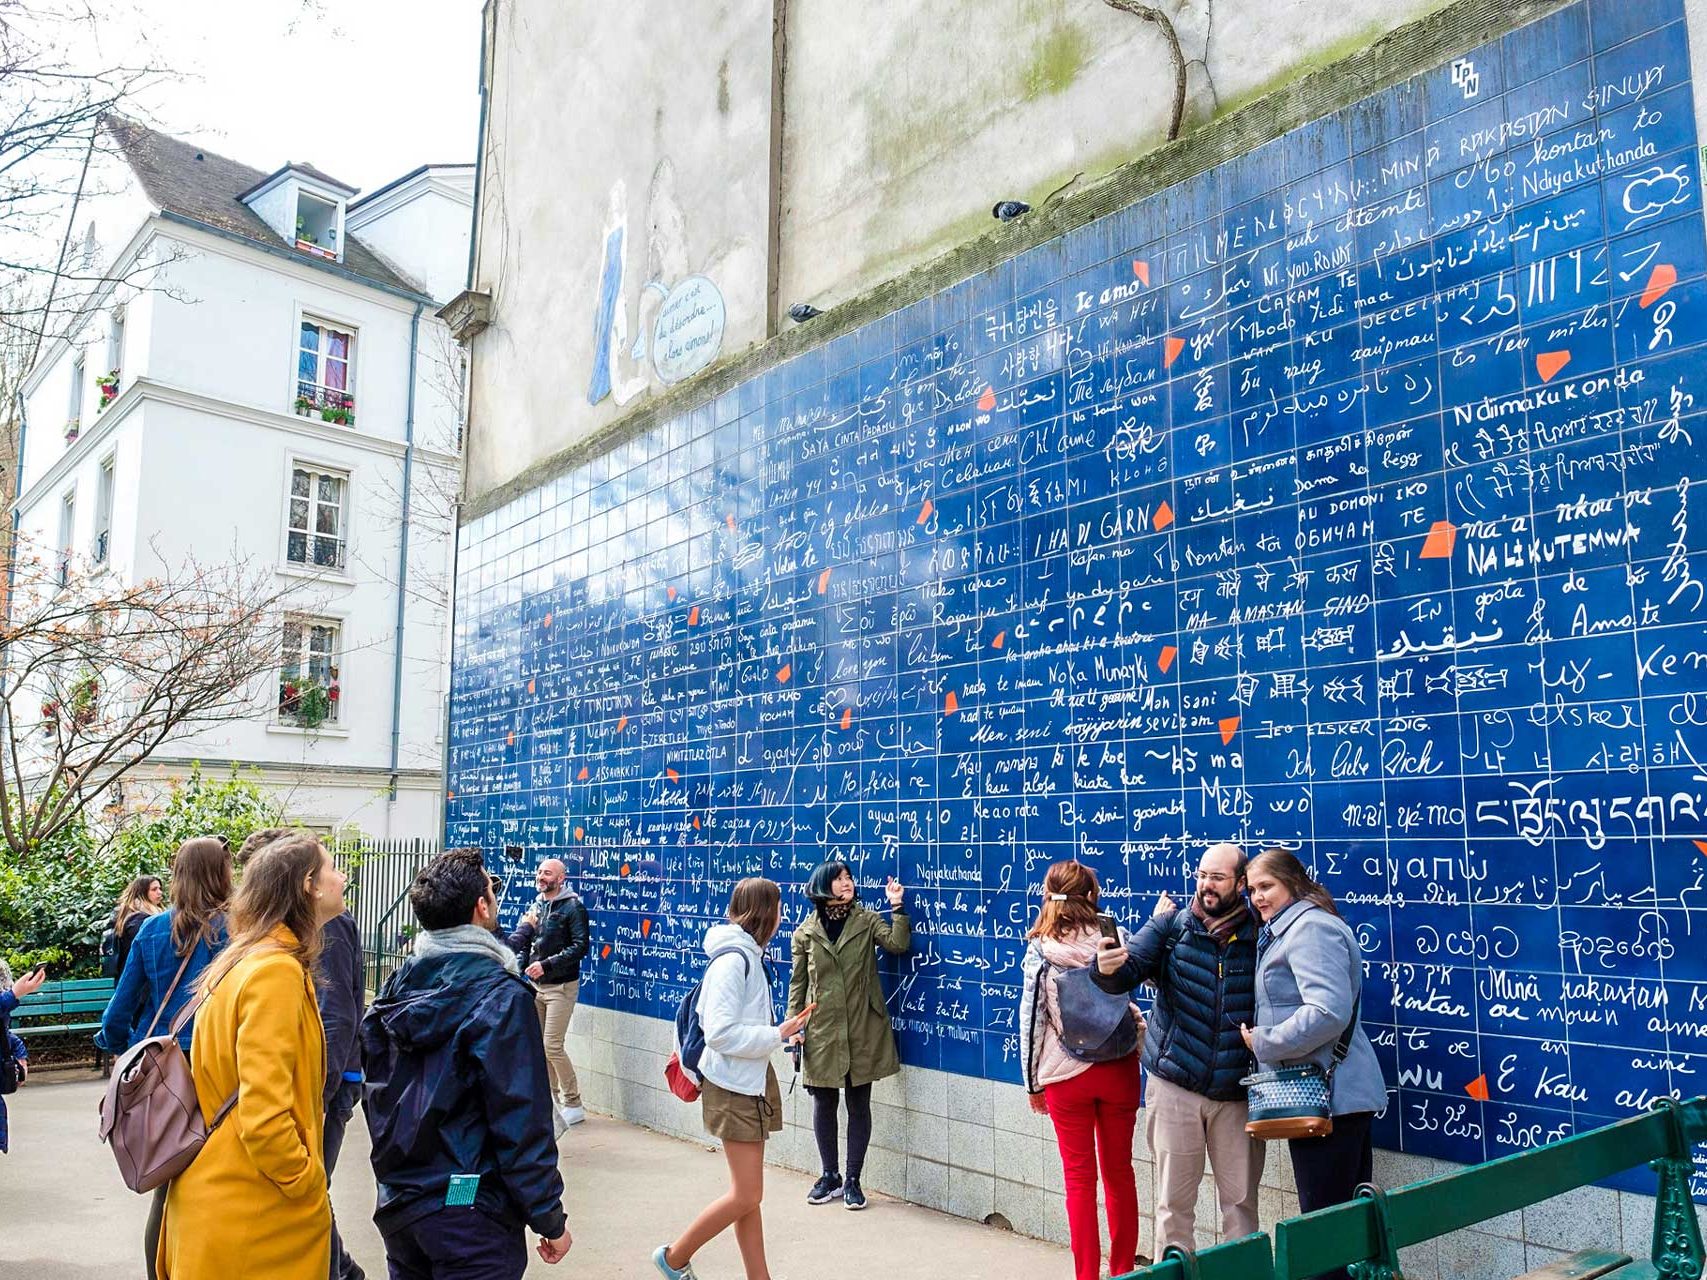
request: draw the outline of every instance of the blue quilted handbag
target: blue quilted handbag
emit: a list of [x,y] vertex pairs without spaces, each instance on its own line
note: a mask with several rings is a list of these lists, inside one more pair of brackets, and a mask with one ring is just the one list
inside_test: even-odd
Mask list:
[[1358,1020],[1357,1006],[1355,1002],[1350,1022],[1337,1040],[1328,1069],[1312,1063],[1259,1072],[1245,1077],[1240,1082],[1247,1090],[1248,1113],[1246,1131],[1250,1136],[1265,1140],[1323,1137],[1333,1133],[1331,1102],[1333,1074],[1346,1057]]

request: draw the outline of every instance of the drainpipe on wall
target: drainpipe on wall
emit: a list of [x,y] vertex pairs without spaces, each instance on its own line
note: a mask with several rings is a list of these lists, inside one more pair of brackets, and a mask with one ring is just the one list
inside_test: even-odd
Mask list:
[[388,803],[396,803],[399,770],[406,592],[411,515],[412,473],[414,458],[414,434],[419,327],[424,304],[417,303],[412,316],[409,355],[404,459],[401,506],[400,540],[394,646],[394,680],[389,775]]
[[[6,554],[6,590],[3,610],[0,610],[0,617],[10,620],[15,584],[15,568],[20,521],[19,505],[21,497],[20,478],[27,432],[27,418],[23,393],[19,391],[14,394],[18,419],[18,433],[10,480],[11,492],[11,509],[9,516],[11,535]],[[9,649],[0,646],[0,675],[7,670],[9,656]],[[16,733],[16,725],[7,716],[12,732]]]
[[[27,435],[27,416],[24,397],[20,389],[15,395],[18,429],[15,453],[10,480],[10,514],[11,538],[7,548],[5,617],[9,619],[15,581],[15,568],[17,541],[20,525],[19,502],[21,498],[20,480]],[[0,653],[0,670],[3,670],[4,655]]]

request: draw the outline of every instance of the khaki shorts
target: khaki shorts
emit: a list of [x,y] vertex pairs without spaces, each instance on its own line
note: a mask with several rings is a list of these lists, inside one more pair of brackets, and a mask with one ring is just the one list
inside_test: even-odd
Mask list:
[[770,1134],[783,1129],[780,1088],[774,1069],[767,1065],[765,1094],[763,1098],[733,1092],[720,1087],[708,1078],[703,1080],[701,1095],[703,1123],[708,1133],[724,1141],[747,1142],[764,1142]]

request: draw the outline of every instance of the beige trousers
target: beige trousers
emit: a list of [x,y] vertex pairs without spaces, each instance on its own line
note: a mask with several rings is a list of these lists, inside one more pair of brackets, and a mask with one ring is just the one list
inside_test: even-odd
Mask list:
[[1152,1075],[1148,1077],[1144,1115],[1147,1139],[1156,1168],[1156,1257],[1170,1244],[1195,1250],[1195,1223],[1197,1199],[1207,1157],[1212,1167],[1220,1205],[1222,1240],[1234,1239],[1258,1231],[1257,1199],[1264,1158],[1264,1143],[1246,1135],[1247,1103],[1240,1101],[1214,1101]]
[[566,1047],[566,1039],[578,995],[579,984],[579,980],[562,983],[541,983],[536,985],[536,1009],[543,1032],[544,1048],[552,1089],[554,1104],[560,1107],[580,1107],[581,1101],[577,1076]]

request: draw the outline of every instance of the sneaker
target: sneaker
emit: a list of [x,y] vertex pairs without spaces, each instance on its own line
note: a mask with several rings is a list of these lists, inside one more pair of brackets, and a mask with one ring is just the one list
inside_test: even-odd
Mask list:
[[561,1138],[566,1131],[568,1126],[558,1108],[553,1107],[551,1115],[554,1137],[554,1141]]
[[850,1176],[846,1181],[842,1192],[845,1208],[851,1211],[861,1210],[867,1207],[867,1201],[860,1187],[858,1179]]
[[584,1108],[580,1106],[563,1106],[556,1109],[566,1127],[583,1123],[586,1117]]
[[810,1205],[820,1205],[834,1200],[843,1188],[843,1181],[840,1174],[826,1171],[822,1173],[809,1192],[807,1200]]
[[659,1273],[667,1280],[699,1280],[690,1262],[679,1269],[671,1267],[667,1261],[668,1245],[659,1245],[652,1254],[652,1260]]

